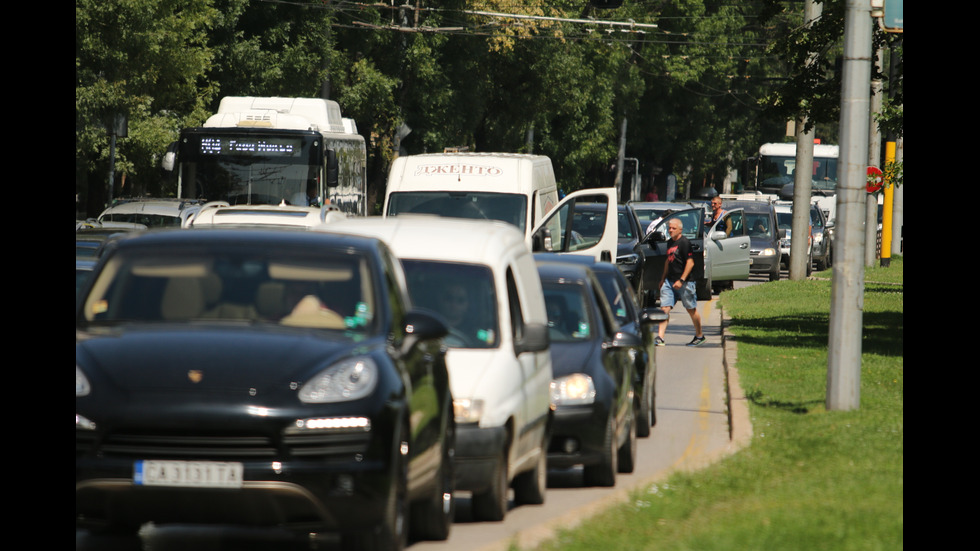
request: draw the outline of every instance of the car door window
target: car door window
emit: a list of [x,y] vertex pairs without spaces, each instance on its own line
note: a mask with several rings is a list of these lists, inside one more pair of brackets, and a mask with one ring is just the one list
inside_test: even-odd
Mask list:
[[549,219],[546,225],[551,237],[551,252],[567,252],[585,249],[595,246],[603,236],[606,223],[606,197],[601,195],[583,197],[574,201],[570,201],[559,207],[559,211]]
[[[724,231],[726,234],[726,238],[733,237],[737,237],[745,235],[744,222],[744,215],[742,210],[728,211],[711,231]],[[731,229],[730,233],[727,228]]]

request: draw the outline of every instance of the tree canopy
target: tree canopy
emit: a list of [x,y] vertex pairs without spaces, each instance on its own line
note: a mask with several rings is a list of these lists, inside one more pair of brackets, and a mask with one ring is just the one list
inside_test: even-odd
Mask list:
[[[182,127],[200,125],[224,95],[328,97],[337,101],[369,142],[369,195],[382,197],[388,167],[394,155],[439,151],[448,146],[466,146],[473,150],[534,152],[551,156],[561,188],[567,190],[610,184],[624,121],[626,129],[626,156],[637,158],[646,183],[662,168],[670,168],[692,189],[720,183],[764,141],[782,141],[786,121],[804,114],[835,137],[839,90],[834,63],[844,26],[834,19],[843,1],[828,0],[822,25],[801,30],[801,3],[770,0],[627,0],[615,9],[600,9],[584,0],[414,0],[403,6],[331,0],[76,0],[76,191],[86,201],[80,208],[95,216],[106,196],[111,121],[122,113],[128,121],[128,135],[118,140],[115,163],[117,194],[173,195],[176,189],[159,167],[160,158]],[[901,131],[901,80],[889,98],[882,124]],[[820,62],[805,69],[802,63],[814,51]],[[401,128],[412,130],[400,143],[395,137]]]

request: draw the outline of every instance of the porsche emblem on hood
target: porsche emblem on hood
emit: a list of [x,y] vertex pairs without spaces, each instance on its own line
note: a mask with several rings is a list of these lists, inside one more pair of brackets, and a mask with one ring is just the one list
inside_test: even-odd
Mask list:
[[203,376],[203,372],[200,370],[189,370],[187,374],[189,380],[193,383],[198,383],[202,380]]

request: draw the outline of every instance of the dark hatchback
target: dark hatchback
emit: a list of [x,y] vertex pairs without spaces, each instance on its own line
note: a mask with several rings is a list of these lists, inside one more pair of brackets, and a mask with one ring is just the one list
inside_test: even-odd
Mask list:
[[445,539],[452,521],[454,421],[442,340],[447,328],[437,317],[411,307],[400,266],[384,244],[373,239],[304,232],[236,229],[232,230],[166,230],[120,239],[107,249],[76,312],[76,527],[135,531],[143,523],[244,525],[343,535],[357,549],[398,549],[406,542],[409,524],[418,536]]
[[591,266],[612,309],[613,314],[623,332],[633,333],[643,342],[642,351],[636,354],[636,373],[635,396],[637,415],[637,436],[647,437],[656,423],[656,401],[655,386],[657,366],[655,340],[658,324],[668,319],[667,315],[659,308],[640,308],[635,293],[619,269],[607,263],[596,263]]
[[636,461],[637,415],[634,401],[635,357],[642,352],[642,340],[634,334],[621,331],[610,306],[593,271],[586,265],[540,261],[538,265],[548,314],[553,373],[552,398],[554,417],[548,455],[548,468],[567,468],[582,464],[585,485],[614,486],[617,472],[632,472]]

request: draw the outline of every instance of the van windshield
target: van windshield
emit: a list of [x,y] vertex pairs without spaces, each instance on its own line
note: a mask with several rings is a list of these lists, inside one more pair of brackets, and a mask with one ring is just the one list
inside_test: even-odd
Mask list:
[[445,339],[446,344],[453,348],[496,348],[499,343],[496,294],[492,272],[487,266],[437,261],[415,260],[402,260],[409,292],[414,305],[441,313],[451,332]]
[[457,218],[497,220],[509,223],[517,227],[523,233],[526,228],[527,197],[519,194],[472,192],[428,191],[424,192],[395,192],[390,195],[387,216],[395,216],[406,213],[421,214],[431,214],[440,216]]

